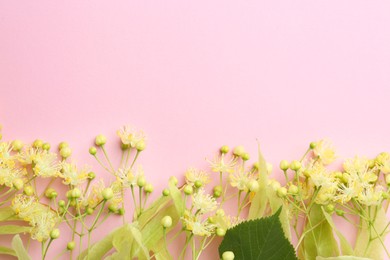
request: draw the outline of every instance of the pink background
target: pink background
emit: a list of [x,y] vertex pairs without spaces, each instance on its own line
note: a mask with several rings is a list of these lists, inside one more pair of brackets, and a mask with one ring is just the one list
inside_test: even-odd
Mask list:
[[233,145],[243,144],[255,159],[256,153],[256,137],[260,140],[265,157],[276,165],[282,159],[292,160],[302,154],[310,141],[325,137],[334,141],[342,158],[356,154],[373,156],[384,150],[390,151],[389,101],[390,97],[390,2],[385,1],[185,1],[0,1],[0,123],[4,125],[3,135],[8,141],[18,137],[29,142],[39,137],[54,144],[64,140],[70,143],[77,161],[94,165],[87,151],[97,133],[105,133],[111,140],[112,152],[116,143],[113,139],[117,128],[128,123],[143,129],[148,135],[148,144],[141,161],[159,193],[170,175],[181,176],[188,166],[205,167],[204,157],[209,157],[223,144]]

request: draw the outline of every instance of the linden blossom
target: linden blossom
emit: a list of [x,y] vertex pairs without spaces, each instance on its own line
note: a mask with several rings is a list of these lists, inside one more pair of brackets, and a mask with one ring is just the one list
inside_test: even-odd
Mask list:
[[[184,259],[189,252],[194,259],[201,259],[201,255],[209,245],[216,242],[215,237],[225,237],[234,226],[238,231],[243,221],[279,214],[275,218],[281,221],[283,232],[281,239],[288,238],[291,243],[292,231],[296,235],[295,252],[302,260],[341,255],[347,249],[350,254],[375,259],[381,259],[381,249],[389,259],[390,255],[384,242],[389,231],[390,223],[386,215],[389,206],[390,168],[390,153],[383,152],[374,158],[356,157],[344,160],[341,170],[327,166],[335,160],[336,154],[332,144],[326,140],[312,141],[301,159],[280,162],[280,173],[259,154],[260,161],[248,165],[251,157],[241,145],[232,149],[225,145],[220,148],[218,154],[209,162],[211,171],[219,173],[216,178],[208,170],[189,168],[185,171],[185,182],[179,182],[178,178],[171,176],[166,187],[157,187],[163,190],[153,203],[147,203],[155,188],[147,180],[147,176],[137,160],[146,147],[145,133],[125,125],[117,133],[121,142],[121,161],[112,159],[105,149],[108,139],[103,135],[96,136],[94,145],[88,150],[107,173],[107,185],[85,166],[81,168],[72,161],[72,151],[68,143],[60,142],[57,152],[50,151],[51,145],[39,139],[30,144],[25,144],[20,139],[9,142],[0,142],[0,222],[10,220],[24,220],[28,226],[0,225],[1,234],[29,233],[30,238],[41,242],[43,260],[46,256],[52,243],[62,243],[63,253],[72,259],[78,251],[78,259],[100,259],[104,257],[100,249],[104,247],[109,254],[131,258],[154,259],[173,259],[169,250],[180,238],[185,241],[178,259]],[[354,249],[333,223],[333,217],[351,223],[357,228],[357,243]],[[115,216],[122,219],[122,225],[92,245],[93,232]],[[14,239],[18,245],[11,249],[0,248],[0,252],[25,253],[22,243],[17,234]],[[234,259],[236,246],[220,252],[221,259]],[[273,174],[283,174],[285,181],[272,180]],[[70,234],[69,239],[59,233],[67,228]],[[232,202],[237,210],[232,213]],[[229,211],[223,210],[229,204]],[[121,247],[119,241],[127,246]]]

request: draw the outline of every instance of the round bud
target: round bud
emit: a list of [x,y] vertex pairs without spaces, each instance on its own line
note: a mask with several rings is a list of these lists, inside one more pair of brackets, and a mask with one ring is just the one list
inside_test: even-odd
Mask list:
[[309,146],[311,148],[309,149],[314,149],[317,145],[317,143],[315,142],[311,142]]
[[42,148],[44,150],[49,151],[51,147],[49,143],[43,143]]
[[226,230],[222,228],[217,228],[216,231],[217,236],[223,237],[226,233]]
[[53,229],[50,233],[50,237],[51,239],[55,239],[59,238],[60,234],[60,230],[56,228],[57,229]]
[[172,176],[169,178],[169,182],[171,182],[175,185],[179,184],[178,183],[178,179],[174,176]]
[[98,146],[102,146],[107,142],[107,138],[103,135],[101,134],[97,136],[96,136],[95,140],[95,144]]
[[258,181],[254,180],[250,180],[248,183],[247,188],[248,186],[249,191],[253,192],[257,192],[259,189],[259,185]]
[[247,161],[251,158],[250,157],[249,153],[244,152],[244,153],[241,154],[241,156],[242,160]]
[[202,187],[203,185],[202,181],[198,180],[196,180],[194,184],[195,187],[198,188]]
[[213,190],[214,192],[218,192],[222,193],[223,189],[222,186],[218,185],[214,187]]
[[73,198],[72,197],[72,190],[70,190],[66,192],[66,197],[69,199]]
[[44,193],[45,197],[51,199],[52,198],[51,194],[56,191],[52,188],[47,188],[49,189],[46,189]]
[[73,241],[69,242],[67,244],[67,250],[72,251],[75,247],[75,242]]
[[86,210],[86,214],[88,215],[92,215],[94,211],[95,210],[91,208],[87,208]]
[[161,225],[165,228],[170,228],[172,225],[172,218],[169,216],[164,216],[161,221]]
[[128,149],[129,147],[130,149],[130,145],[128,144],[121,143],[121,148],[123,151]]
[[58,213],[62,215],[63,214],[65,213],[65,208],[61,207],[59,208],[58,209]]
[[65,204],[66,205],[64,200],[59,200],[58,202],[58,206],[63,208],[64,206],[65,208]]
[[296,160],[295,160],[293,161],[292,161],[290,166],[291,170],[296,171],[298,171],[302,166],[300,162]]
[[222,192],[220,191],[213,191],[213,197],[215,198],[219,198],[222,194]]
[[88,178],[91,180],[93,180],[96,176],[94,172],[89,172],[88,174]]
[[146,144],[145,141],[139,141],[136,145],[135,147],[139,152],[144,150],[146,148]]
[[220,152],[223,154],[225,154],[229,152],[229,147],[227,145],[223,145],[220,149]]
[[34,190],[32,186],[28,185],[29,186],[25,186],[24,189],[24,194],[26,194],[28,196],[32,196],[34,194]]
[[333,213],[335,209],[335,208],[333,204],[329,204],[325,207],[325,211],[329,213]]
[[61,149],[60,152],[61,157],[63,157],[65,159],[69,157],[72,153],[72,151],[69,147],[65,147]]
[[13,187],[17,190],[21,190],[23,188],[24,184],[23,180],[21,178],[17,178],[15,179],[14,179],[12,183],[13,183]]
[[94,156],[95,154],[96,156],[97,151],[96,147],[90,147],[89,149],[89,153]]
[[145,185],[145,192],[148,193],[152,193],[154,189],[153,185],[149,183]]
[[255,162],[253,165],[253,169],[258,170],[259,168],[259,162]]
[[281,186],[279,182],[275,180],[271,180],[270,184],[271,186],[274,190],[275,191],[277,191]]
[[286,160],[282,160],[279,165],[280,169],[284,171],[288,170],[290,166],[289,162]]
[[108,207],[109,211],[115,213],[116,213],[118,209],[116,205],[112,204],[111,203]]
[[222,260],[234,260],[235,255],[234,254],[232,251],[225,251],[222,255]]
[[244,152],[245,154],[245,150],[243,146],[238,146],[234,148],[233,153],[235,156],[240,157]]
[[74,188],[71,192],[71,197],[73,198],[77,198],[81,197],[81,193],[80,189],[76,188]]
[[64,142],[59,143],[58,148],[58,150],[60,150],[66,147],[69,147],[69,144],[68,143],[63,141]]
[[12,149],[15,151],[20,151],[22,149],[24,144],[23,143],[21,140],[14,140],[11,145],[12,145]]
[[43,141],[39,139],[36,139],[33,143],[33,147],[36,148],[41,148],[43,144]]
[[296,185],[292,184],[291,184],[288,189],[288,193],[292,195],[297,195],[299,193],[299,189]]
[[186,195],[191,195],[193,193],[193,189],[191,185],[187,185],[183,188],[185,189],[183,190]]
[[390,196],[389,192],[382,192],[382,198],[385,199],[389,199],[390,197]]
[[112,189],[110,188],[106,188],[102,191],[102,195],[105,201],[106,200],[111,200],[109,199],[113,198],[114,194]]
[[336,214],[339,216],[344,216],[345,212],[344,211],[339,209],[335,209]]
[[164,189],[162,192],[163,196],[169,196],[170,194],[170,193],[169,189]]
[[277,189],[277,196],[281,198],[286,197],[287,195],[287,189],[285,187],[281,187]]
[[119,208],[117,213],[119,214],[117,215],[124,215],[125,213],[125,209],[123,208]]
[[140,187],[144,187],[146,184],[146,179],[145,178],[141,176],[141,178],[140,176],[137,180],[137,185]]

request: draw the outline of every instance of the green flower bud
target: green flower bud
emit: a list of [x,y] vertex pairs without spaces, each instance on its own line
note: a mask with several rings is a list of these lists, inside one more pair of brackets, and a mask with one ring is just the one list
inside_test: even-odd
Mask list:
[[280,169],[284,171],[288,170],[288,169],[290,166],[289,162],[286,160],[282,160],[279,165]]
[[97,151],[96,147],[90,147],[89,149],[89,153],[94,156],[95,154],[96,156]]
[[102,146],[107,142],[107,138],[103,135],[101,134],[97,136],[96,136],[95,140],[95,144],[98,146]]
[[299,192],[299,188],[295,185],[291,184],[288,189],[288,193],[292,195],[297,195]]
[[154,189],[153,185],[149,183],[145,185],[145,192],[148,193],[152,193]]
[[59,238],[60,234],[60,233],[59,229],[53,229],[50,233],[50,237],[51,239],[55,239]]
[[102,195],[105,201],[106,200],[111,200],[109,199],[113,198],[114,194],[112,188],[106,188],[102,191]]
[[309,146],[311,148],[309,149],[314,149],[317,145],[317,143],[315,142],[311,142]]
[[169,196],[170,194],[170,193],[169,189],[164,189],[162,192],[163,196]]
[[225,236],[226,232],[226,230],[222,228],[217,228],[216,231],[216,235],[221,237]]
[[34,190],[32,186],[28,185],[29,186],[25,186],[24,189],[24,194],[26,194],[28,196],[32,196],[34,194]]
[[125,213],[125,209],[123,208],[119,208],[118,211],[118,215],[124,215]]
[[245,150],[243,146],[238,146],[234,148],[233,153],[235,156],[240,157],[244,152],[245,154]]
[[139,141],[136,145],[135,147],[139,152],[144,150],[146,148],[146,144],[145,141]]
[[244,152],[244,153],[241,154],[241,156],[242,160],[247,161],[251,158],[250,157],[249,153]]
[[142,188],[143,187],[146,185],[146,179],[143,177],[139,177],[137,181],[137,185]]
[[11,145],[12,145],[12,149],[17,152],[21,150],[22,149],[24,144],[23,143],[21,140],[14,140]]
[[72,153],[72,151],[69,147],[65,147],[61,149],[60,152],[61,157],[65,159],[69,157]]
[[116,205],[112,204],[111,203],[108,207],[109,211],[115,213],[116,213],[118,209]]
[[33,147],[36,148],[41,148],[43,144],[43,141],[39,139],[36,139],[33,143]]
[[222,260],[234,260],[235,256],[233,252],[231,251],[225,251],[222,255]]
[[344,211],[339,209],[335,209],[336,214],[339,216],[344,216],[345,212]]
[[58,202],[58,206],[61,207],[65,207],[65,205],[66,205],[64,200],[59,200]]
[[296,160],[295,160],[293,161],[292,161],[290,166],[291,170],[296,171],[298,171],[302,166],[300,162]]
[[13,183],[13,187],[17,190],[21,190],[23,188],[24,184],[23,180],[21,178],[17,178],[15,179],[14,179],[12,183]]
[[213,197],[215,198],[219,198],[222,194],[222,192],[220,191],[213,191]]
[[185,189],[183,190],[186,195],[191,195],[193,193],[193,189],[191,185],[187,185],[183,188]]
[[42,148],[44,150],[49,151],[51,147],[52,146],[48,143],[43,143]]
[[202,181],[198,180],[196,180],[194,184],[195,187],[198,188],[202,187],[203,185]]
[[259,170],[259,162],[255,162],[253,165],[253,169],[258,170]]
[[130,145],[128,144],[121,143],[121,148],[123,151],[129,149],[130,147]]
[[71,192],[71,197],[74,198],[79,198],[81,197],[81,193],[80,189],[76,188],[74,188]]
[[89,172],[88,174],[88,178],[91,180],[93,180],[96,176],[94,172]]
[[87,208],[86,210],[86,214],[88,215],[92,215],[94,211],[95,210],[91,208]]
[[59,143],[58,148],[59,151],[64,148],[67,147],[69,147],[69,144],[68,143],[63,141],[64,142]]
[[227,154],[229,151],[229,147],[227,145],[223,145],[220,149],[221,154]]
[[333,213],[335,209],[335,206],[332,204],[328,204],[327,206],[326,204],[325,211],[329,213]]
[[75,242],[73,241],[69,242],[67,244],[67,250],[72,251],[75,247]]
[[287,196],[287,189],[285,187],[281,187],[277,189],[277,196],[281,198],[283,198]]
[[161,226],[162,224],[163,228],[170,228],[172,225],[172,218],[169,216],[164,216],[161,221]]
[[49,199],[53,198],[52,195],[53,192],[57,192],[52,188],[47,188],[49,189],[46,189],[44,194],[46,198],[50,198]]

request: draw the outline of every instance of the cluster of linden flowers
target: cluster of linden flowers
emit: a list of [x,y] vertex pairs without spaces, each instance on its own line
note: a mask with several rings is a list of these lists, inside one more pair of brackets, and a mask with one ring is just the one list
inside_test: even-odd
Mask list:
[[[289,216],[292,220],[295,234],[299,241],[297,249],[301,246],[300,250],[304,250],[302,242],[307,232],[300,232],[298,227],[300,219],[306,221],[307,229],[315,229],[309,222],[311,211],[317,206],[321,207],[329,214],[334,213],[356,226],[360,230],[367,228],[370,232],[368,243],[360,254],[364,256],[369,255],[370,244],[374,242],[381,243],[388,257],[390,256],[383,242],[385,236],[388,231],[389,223],[383,225],[379,231],[376,224],[382,211],[384,217],[389,205],[390,175],[390,154],[384,152],[373,158],[356,157],[345,160],[342,164],[342,171],[332,169],[328,166],[336,160],[336,153],[330,142],[326,140],[313,142],[301,160],[295,160],[291,162],[284,160],[280,162],[280,168],[284,173],[286,185],[282,187],[279,181],[270,180],[269,184],[275,191],[279,197],[283,199],[289,211]],[[358,224],[353,221],[356,216],[361,220]]]

